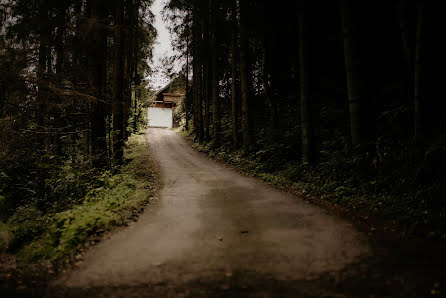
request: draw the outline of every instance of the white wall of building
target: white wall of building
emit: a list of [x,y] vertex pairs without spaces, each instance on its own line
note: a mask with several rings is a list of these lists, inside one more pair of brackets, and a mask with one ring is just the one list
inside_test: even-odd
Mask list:
[[150,107],[152,108],[148,108],[148,123],[150,127],[163,127],[172,128],[173,120],[173,113],[171,108],[158,108]]

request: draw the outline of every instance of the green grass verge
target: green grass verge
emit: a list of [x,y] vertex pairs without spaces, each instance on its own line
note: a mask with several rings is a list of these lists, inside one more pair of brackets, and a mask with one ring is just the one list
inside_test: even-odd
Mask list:
[[125,223],[142,205],[146,204],[155,191],[155,183],[156,177],[155,168],[150,158],[144,134],[133,135],[129,138],[125,152],[125,157],[128,162],[121,169],[118,174],[112,174],[107,170],[103,175],[104,183],[100,188],[91,189],[84,199],[82,203],[62,212],[44,215],[32,206],[20,207],[9,220],[12,238],[20,238],[22,234],[29,235],[30,231],[38,235],[17,251],[18,259],[27,262],[38,262],[44,260],[57,261],[65,257],[72,255],[99,229],[109,230],[113,227]]

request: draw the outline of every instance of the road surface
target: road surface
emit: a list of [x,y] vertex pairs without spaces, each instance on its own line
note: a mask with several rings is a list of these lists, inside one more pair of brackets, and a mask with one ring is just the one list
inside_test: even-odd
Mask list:
[[[278,289],[303,280],[312,280],[330,272],[338,271],[359,261],[370,253],[367,237],[357,231],[351,223],[330,215],[325,211],[264,183],[237,173],[196,152],[176,133],[169,129],[152,128],[146,134],[152,156],[160,167],[162,184],[157,205],[144,212],[136,223],[117,232],[87,252],[81,265],[75,270],[63,275],[57,283],[70,290],[71,295],[96,295],[107,292],[107,296],[196,296],[219,296],[215,293],[223,293],[227,296],[237,296],[236,292],[263,294],[268,297]],[[294,296],[289,289],[284,295]]]

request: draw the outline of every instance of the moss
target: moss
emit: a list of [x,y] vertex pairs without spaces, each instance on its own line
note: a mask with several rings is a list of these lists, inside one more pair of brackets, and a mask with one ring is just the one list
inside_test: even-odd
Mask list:
[[[144,135],[132,135],[129,139],[125,155],[127,162],[118,173],[114,175],[106,171],[101,177],[104,181],[103,186],[91,190],[84,198],[82,203],[62,212],[44,215],[38,213],[34,207],[26,207],[22,210],[17,210],[11,221],[14,226],[13,238],[18,243],[29,243],[23,247],[19,247],[17,255],[21,260],[28,262],[36,262],[42,260],[57,260],[73,253],[98,229],[110,229],[114,226],[122,224],[131,217],[134,210],[139,208],[153,194],[155,175],[153,164],[149,157]],[[23,238],[31,235],[22,231],[34,231],[34,237],[29,241]],[[39,230],[35,233],[38,226]]]

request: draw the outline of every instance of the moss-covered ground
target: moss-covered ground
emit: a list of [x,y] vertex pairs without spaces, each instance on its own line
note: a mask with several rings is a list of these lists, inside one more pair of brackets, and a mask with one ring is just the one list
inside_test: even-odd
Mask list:
[[[101,186],[90,189],[82,201],[61,212],[50,212],[43,214],[39,209],[32,205],[19,207],[5,224],[0,224],[0,232],[4,235],[8,232],[9,244],[9,250],[16,254],[19,261],[36,263],[45,260],[56,262],[67,257],[73,256],[86,241],[93,236],[104,232],[135,218],[154,193],[156,177],[155,167],[150,158],[144,134],[135,134],[129,138],[125,152],[125,165],[113,171],[104,171],[100,177],[92,177],[92,179],[99,179],[101,183],[91,184]],[[0,241],[6,238],[0,236]]]

